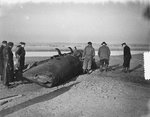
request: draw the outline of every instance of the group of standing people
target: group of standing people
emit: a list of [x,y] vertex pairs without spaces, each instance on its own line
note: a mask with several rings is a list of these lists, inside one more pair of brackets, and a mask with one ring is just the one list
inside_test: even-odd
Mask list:
[[[9,87],[11,82],[15,80],[14,78],[16,78],[15,73],[16,70],[22,74],[25,64],[25,55],[26,53],[24,47],[25,47],[25,43],[23,42],[19,42],[21,43],[17,46],[17,50],[15,52],[16,62],[16,66],[14,69],[14,65],[13,54],[12,49],[14,45],[14,43],[12,42],[3,41],[1,46],[0,49],[0,80],[2,81],[5,86]],[[92,45],[92,42],[88,42],[88,45],[84,48],[82,58],[84,60],[83,63],[83,72],[86,73],[91,73],[92,71],[92,65],[95,54],[95,50]],[[98,56],[100,60],[100,71],[106,70],[107,71],[108,69],[110,57],[111,52],[110,51],[109,47],[108,47],[106,42],[102,42],[101,45],[101,46],[98,50]],[[129,47],[126,43],[122,43],[122,46],[124,49],[123,53],[124,51],[123,59],[124,57],[123,67],[123,71],[125,72],[129,72],[131,56],[130,48]]]
[[[83,52],[83,60],[84,58],[83,65],[83,72],[86,73],[91,73],[92,71],[92,62],[94,58],[95,54],[95,50],[92,45],[92,42],[88,42],[88,44],[85,48]],[[110,54],[111,54],[109,47],[108,47],[106,42],[102,42],[101,45],[101,46],[98,50],[98,56],[100,60],[100,70],[101,72],[105,70],[106,71],[108,71],[109,62],[110,58]],[[130,61],[132,57],[131,54],[130,48],[126,43],[122,43],[123,51],[123,70],[125,73],[129,72],[130,65]]]
[[20,42],[20,44],[16,47],[18,47],[16,51],[15,50],[15,54],[17,62],[16,64],[17,64],[16,68],[14,68],[14,62],[12,49],[14,45],[14,43],[12,42],[3,41],[1,46],[0,49],[0,79],[5,86],[8,87],[10,86],[10,82],[14,81],[15,79],[15,70],[17,70],[21,72],[23,71],[25,59],[25,51],[24,46],[25,48],[25,44],[24,42]]

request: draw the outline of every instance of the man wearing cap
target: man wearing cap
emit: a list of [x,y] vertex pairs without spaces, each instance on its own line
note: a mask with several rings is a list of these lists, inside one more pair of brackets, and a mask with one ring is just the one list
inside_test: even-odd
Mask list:
[[9,87],[10,84],[9,83],[14,80],[14,69],[13,56],[12,49],[14,44],[11,42],[9,42],[5,48],[3,50],[3,58],[4,62],[3,77],[3,84],[8,87]]
[[106,72],[108,69],[109,62],[110,56],[110,50],[106,43],[107,42],[104,42],[100,45],[103,45],[99,48],[98,53],[98,54],[100,61],[100,71],[103,71],[103,67],[105,67]]
[[22,73],[23,68],[24,70],[25,60],[25,55],[26,53],[24,47],[25,47],[25,43],[24,42],[20,42],[20,47],[18,47],[17,51],[15,53],[16,57],[18,60],[18,64],[19,64],[18,68]]
[[83,67],[83,72],[85,73],[88,72],[86,73],[90,73],[93,71],[91,69],[93,57],[95,56],[95,50],[92,46],[92,42],[88,42],[88,44],[85,48],[83,52],[83,60],[84,58]]
[[15,69],[18,70],[20,66],[20,61],[19,63],[20,58],[18,54],[16,52],[18,52],[19,48],[20,50],[21,45],[20,44],[16,46],[16,48],[15,54],[16,60],[14,64],[15,64]]
[[3,50],[6,46],[7,45],[7,41],[3,41],[1,46],[0,49],[0,80],[2,81],[3,67],[4,67],[3,60]]
[[122,46],[124,50],[123,51],[123,60],[124,58],[123,67],[123,71],[126,72],[124,73],[129,72],[130,65],[130,61],[132,57],[131,54],[131,52],[129,46],[128,47],[126,43],[122,43]]

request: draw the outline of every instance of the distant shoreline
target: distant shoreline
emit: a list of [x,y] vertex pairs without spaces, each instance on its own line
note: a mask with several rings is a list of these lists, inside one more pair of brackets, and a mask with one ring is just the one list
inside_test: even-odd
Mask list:
[[[49,49],[51,50],[45,49],[34,49],[32,50],[30,49],[25,50],[28,52],[55,52],[57,50],[53,49]],[[131,51],[150,51],[149,49],[131,49]],[[109,49],[112,51],[122,51],[122,49]],[[69,49],[59,49],[62,51],[69,51]],[[94,49],[97,51],[98,51],[98,49]]]
[[[34,52],[40,51],[39,52],[47,51],[51,52],[56,51],[55,48],[59,48],[62,51],[67,51],[69,50],[68,47],[72,47],[70,48],[74,49],[74,47],[77,47],[77,49],[82,49],[82,51],[87,44],[85,43],[49,43],[45,44],[41,43],[37,44],[32,43],[34,44],[28,44],[27,42],[25,49],[27,50],[25,51],[31,52],[35,51]],[[144,44],[128,44],[132,51],[150,51],[150,45],[146,44],[148,45]],[[110,45],[108,44],[109,47],[111,51],[122,51],[122,46],[119,44],[110,44]],[[95,48],[96,52],[101,45],[96,43],[93,43],[93,47]],[[13,49],[14,52],[16,49],[16,43]]]
[[[26,57],[48,57],[56,55],[58,55],[58,52],[56,51],[27,51],[26,53]],[[122,50],[118,51],[119,50],[115,51],[111,50],[111,56],[114,56],[123,55],[123,51]],[[139,54],[143,54],[144,52],[148,52],[146,51],[140,51],[142,50],[138,51],[132,51],[131,49],[131,53],[132,55]],[[61,52],[64,53],[68,53],[71,51],[67,50],[67,51],[62,50]],[[99,51],[95,51],[95,55],[97,56],[98,52]]]

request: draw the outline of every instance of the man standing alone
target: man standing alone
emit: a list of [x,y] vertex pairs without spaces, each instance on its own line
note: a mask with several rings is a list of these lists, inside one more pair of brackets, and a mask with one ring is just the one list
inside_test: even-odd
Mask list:
[[88,42],[88,44],[85,48],[83,52],[83,60],[84,58],[83,67],[83,72],[85,73],[88,72],[86,73],[90,73],[93,71],[91,69],[93,57],[95,56],[95,50],[92,46],[92,42]]
[[130,65],[130,61],[132,57],[131,54],[130,48],[128,47],[126,43],[122,43],[122,47],[124,48],[124,54],[123,52],[124,56],[123,69],[123,71],[126,72],[124,73],[129,72]]
[[4,62],[3,77],[3,84],[8,87],[9,87],[10,84],[9,83],[14,80],[14,67],[13,56],[12,49],[14,44],[11,42],[9,42],[5,48],[3,50],[3,58]]
[[19,63],[18,69],[22,72],[24,68],[25,64],[25,55],[26,53],[24,47],[25,47],[25,43],[24,42],[20,42],[20,47],[18,47],[17,51],[15,53],[16,57],[18,60],[18,65]]
[[2,81],[3,67],[4,69],[3,58],[3,50],[6,46],[7,45],[7,41],[3,41],[1,46],[0,49],[0,80]]
[[103,45],[99,48],[98,53],[98,55],[100,59],[100,71],[103,71],[103,67],[105,67],[106,72],[108,69],[109,62],[110,56],[110,50],[106,43],[107,42],[104,42],[100,45]]

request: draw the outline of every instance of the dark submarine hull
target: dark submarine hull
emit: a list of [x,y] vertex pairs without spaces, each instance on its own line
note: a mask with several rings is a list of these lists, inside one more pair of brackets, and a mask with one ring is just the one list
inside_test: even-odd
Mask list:
[[40,85],[44,87],[51,87],[59,85],[65,82],[78,75],[82,73],[82,63],[79,59],[78,57],[74,56],[69,54],[69,55],[62,56],[58,56],[38,63],[37,62],[35,66],[28,70],[23,73],[23,77],[28,80],[35,83]]

